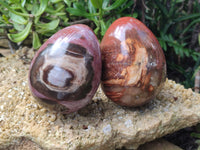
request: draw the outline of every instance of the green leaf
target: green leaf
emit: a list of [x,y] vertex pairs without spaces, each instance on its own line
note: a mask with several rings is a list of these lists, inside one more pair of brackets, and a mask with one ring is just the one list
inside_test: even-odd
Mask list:
[[[124,6],[120,8],[118,12],[120,14],[122,14],[124,10],[125,11],[128,9],[132,8],[135,0],[128,1],[126,0],[124,1],[127,2],[126,5],[122,5]],[[147,8],[146,10],[148,10]],[[131,17],[131,14],[130,15]]]
[[13,34],[8,34],[9,39],[12,41],[18,43],[16,42],[20,42],[26,39],[26,38],[29,34],[30,30],[31,30],[32,22],[28,22],[28,23],[25,28],[24,30],[19,33]]
[[134,13],[133,13],[132,17],[137,18],[138,17],[138,13],[136,12]]
[[160,44],[164,51],[167,51],[167,48],[166,43],[162,38],[158,38]]
[[[194,79],[196,75],[200,70],[200,66],[196,68],[192,76],[193,80]],[[197,128],[196,130],[198,130]]]
[[[95,6],[94,8],[90,0],[88,2],[88,9],[90,14],[95,14],[97,12]],[[97,20],[98,19],[97,16],[94,16],[89,19],[93,20]]]
[[120,6],[127,1],[125,0],[116,0],[112,5],[106,8],[102,8],[106,11],[109,11],[114,9]]
[[200,18],[199,18],[195,20],[190,23],[182,32],[183,33],[187,32],[193,25],[200,22]]
[[191,133],[191,136],[196,138],[200,138],[200,134],[198,133],[193,133],[195,132]]
[[11,12],[10,11],[9,15],[12,21],[19,24],[27,24],[28,20],[27,20],[22,16],[17,15]]
[[81,4],[75,3],[73,4],[74,8],[70,8],[72,7],[65,9],[71,14],[77,16],[82,16],[87,18],[96,16],[99,14],[97,13],[92,13],[94,14],[87,13],[85,9]]
[[9,4],[12,3],[16,4],[14,3],[20,3],[20,0],[8,0]]
[[100,22],[101,28],[101,36],[105,36],[104,35],[107,30],[107,28],[105,23],[102,19]]
[[102,6],[103,0],[90,0],[92,4],[94,7],[99,9],[103,7]]
[[36,27],[40,29],[36,30],[40,33],[43,33],[56,29],[56,28],[59,24],[60,20],[59,19],[55,19],[57,20],[54,20],[48,23],[40,23],[36,24]]
[[24,16],[29,17],[29,14],[25,13],[18,12],[16,11],[12,8],[6,3],[5,3],[2,1],[0,1],[0,3],[2,6],[6,8],[11,12],[15,14],[20,16]]
[[176,0],[176,3],[181,3],[185,0]]
[[34,19],[34,24],[37,24],[39,22],[40,16],[36,17]]
[[97,36],[100,29],[99,26],[97,26],[95,30],[94,28],[94,32]]
[[50,0],[50,2],[55,3],[57,3],[63,0]]
[[24,7],[26,2],[26,0],[21,0],[21,6]]
[[40,0],[40,5],[39,9],[35,15],[36,17],[41,15],[45,10],[46,9],[48,4],[48,0]]
[[14,23],[13,25],[16,30],[19,31],[23,31],[25,26],[26,25],[17,24],[19,23]]
[[89,14],[84,11],[81,10],[76,8],[67,8],[66,10],[71,14],[77,16],[84,16],[85,17],[89,15]]
[[105,9],[109,3],[109,0],[103,0],[102,8]]
[[74,8],[86,13],[87,13],[87,12],[84,6],[80,3],[73,3],[73,6]]
[[56,9],[52,7],[47,7],[45,11],[45,12],[51,14],[49,15],[59,16],[60,17],[65,15],[64,19],[65,17],[66,19],[66,12],[64,10],[65,5],[62,5],[57,8]]
[[41,44],[38,34],[35,32],[33,32],[33,40],[32,44],[33,42],[33,47],[34,49],[38,49],[41,45]]
[[52,8],[47,7],[45,11],[45,12],[50,13],[54,15],[57,13],[66,14],[63,12],[59,12],[66,6],[63,5],[59,7],[55,10],[56,9]]
[[168,30],[173,23],[170,21],[162,27],[162,31],[165,35],[166,34]]
[[200,17],[200,13],[195,13],[193,14],[186,14],[185,16],[181,17],[178,18],[174,20],[174,21],[178,22],[191,19],[196,19],[194,18]]
[[175,8],[176,4],[176,0],[174,1],[172,1],[170,5],[170,7],[168,11],[168,16],[173,17],[174,16],[177,9]]
[[64,0],[65,4],[68,4],[66,5],[71,6],[71,1],[69,0]]
[[94,6],[93,8],[93,3],[92,5],[91,0],[89,0],[88,3],[88,7],[89,13],[96,13],[96,10]]
[[7,16],[3,14],[2,16],[3,20],[7,23],[9,23],[9,20]]
[[168,16],[168,11],[166,7],[165,8],[165,4],[164,6],[160,1],[156,0],[153,1],[156,3],[157,7],[158,6],[165,16]]
[[33,3],[32,5],[28,5],[28,10],[31,10],[31,14],[35,16],[37,13],[39,9],[39,4],[38,6],[37,0],[33,0],[32,4]]
[[186,56],[187,57],[191,56],[190,55],[189,51],[187,49],[183,49],[185,50],[184,53]]
[[198,35],[198,42],[200,46],[200,32]]
[[199,1],[197,0],[195,0],[195,4],[197,8],[195,8],[199,11],[197,12],[200,12],[200,8]]

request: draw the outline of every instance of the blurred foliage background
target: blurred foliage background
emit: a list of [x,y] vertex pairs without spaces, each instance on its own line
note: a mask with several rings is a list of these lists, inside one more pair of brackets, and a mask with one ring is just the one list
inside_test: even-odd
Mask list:
[[157,37],[165,53],[168,70],[168,78],[175,80],[183,85],[187,88],[194,88],[194,82],[196,73],[200,70],[200,0],[0,0],[0,31],[1,39],[4,38],[8,39],[10,44],[13,49],[19,49],[20,47],[27,46],[37,49],[40,47],[43,42],[60,29],[73,24],[81,23],[86,24],[92,28],[100,41],[107,29],[113,21],[120,17],[129,16],[137,18],[147,25]]

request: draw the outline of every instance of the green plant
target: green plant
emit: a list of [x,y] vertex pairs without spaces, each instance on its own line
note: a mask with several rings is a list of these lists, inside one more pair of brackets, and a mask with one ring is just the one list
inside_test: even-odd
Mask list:
[[[122,16],[123,16],[123,11],[125,11],[125,9],[128,13],[128,9],[126,8],[130,8],[133,4],[133,1],[128,2],[128,0],[121,0],[111,1],[111,5],[110,2],[109,4],[110,0],[90,0],[86,1],[82,1],[74,2],[72,6],[73,7],[68,7],[67,10],[72,16],[81,16],[90,20],[95,23],[95,27],[94,31],[100,39],[101,39],[112,22],[116,19]],[[126,16],[131,16],[131,15],[132,14],[127,15],[126,13]],[[136,15],[135,12],[132,16]],[[87,7],[84,6],[89,6]]]
[[[171,0],[169,4],[167,0],[160,1],[154,0],[152,5],[154,6],[153,10],[154,14],[151,16],[149,16],[151,12],[150,13],[150,9],[146,11],[148,12],[147,13],[146,17],[149,22],[150,20],[150,25],[151,27],[157,35],[158,38],[161,45],[165,51],[169,50],[169,48],[173,48],[174,51],[176,55],[178,55],[182,58],[186,56],[187,57],[192,57],[195,61],[199,58],[200,54],[195,51],[194,50],[194,49],[187,48],[189,44],[188,40],[192,37],[188,35],[192,33],[191,32],[195,30],[195,24],[200,23],[200,8],[197,3],[197,0],[193,4],[193,5],[198,7],[197,9],[193,10],[195,12],[189,12],[189,15],[188,12],[184,8],[187,3],[187,1],[179,0]],[[178,8],[182,6],[182,9]]]
[[[128,2],[128,0],[118,0],[114,1],[104,0],[49,0],[33,0],[29,1],[25,0],[11,0],[7,1],[3,0],[0,3],[1,14],[0,23],[0,27],[10,27],[2,29],[6,31],[9,39],[13,42],[18,43],[24,41],[29,35],[33,39],[32,44],[33,48],[38,49],[41,45],[41,38],[42,41],[50,36],[58,30],[69,25],[76,23],[85,23],[83,22],[89,20],[89,25],[93,28],[100,40],[109,26],[114,20],[124,15],[125,11],[127,13],[125,15],[130,14],[127,16],[134,16],[130,13],[133,3],[133,1]],[[135,16],[138,15],[134,13]]]
[[197,37],[199,33],[200,21],[200,6],[198,0],[188,1],[190,0],[155,0],[151,1],[146,1],[147,8],[145,12],[145,21],[146,23],[157,37],[163,49],[164,49],[167,60],[168,68],[168,77],[176,80],[177,75],[177,81],[185,85],[185,87],[194,87],[194,73],[197,68],[199,64],[200,56],[200,50]]
[[[200,145],[200,140],[199,141],[200,137],[200,124],[197,124],[195,128],[195,132],[193,132],[192,131],[191,136],[198,139],[194,142],[197,143],[199,145]],[[200,149],[200,146],[199,147],[198,145],[198,150]]]
[[[21,0],[11,0],[7,1],[3,0],[5,1],[0,1],[1,6],[0,7],[2,16],[0,19],[0,25],[3,26],[8,26],[12,28],[8,30],[6,29],[8,33],[8,38],[12,41],[17,43],[20,42],[24,41],[31,33],[32,35],[32,42],[33,48],[38,49],[41,45],[39,34],[40,36],[44,35],[47,36],[55,32],[58,28],[59,23],[62,18],[63,15],[65,15],[64,2],[52,0],[51,1],[45,0],[35,0],[31,1]],[[66,22],[66,20],[63,21]]]

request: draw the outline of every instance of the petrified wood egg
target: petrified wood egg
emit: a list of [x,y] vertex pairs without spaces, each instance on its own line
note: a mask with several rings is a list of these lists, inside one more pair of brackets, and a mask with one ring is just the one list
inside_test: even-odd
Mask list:
[[156,38],[153,34],[143,23],[136,19],[131,17],[124,17],[115,21],[109,28],[105,34],[100,45],[101,49],[102,57],[102,86],[105,93],[110,99],[120,105],[125,106],[140,106],[145,103],[154,98],[159,91],[166,77],[166,63],[164,54],[160,45]]
[[37,52],[33,59],[30,67],[29,76],[29,85],[33,95],[38,98],[46,102],[50,103],[55,102],[63,105],[68,108],[67,113],[74,112],[88,104],[94,95],[99,85],[101,77],[101,57],[100,48],[98,40],[92,30],[88,26],[79,24],[67,27],[59,31],[49,38],[41,47]]

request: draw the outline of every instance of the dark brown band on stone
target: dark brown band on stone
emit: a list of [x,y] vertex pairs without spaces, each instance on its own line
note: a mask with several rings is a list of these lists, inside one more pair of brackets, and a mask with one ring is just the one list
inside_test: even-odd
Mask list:
[[67,48],[66,53],[68,55],[70,55],[74,57],[79,57],[77,58],[81,57],[84,57],[86,53],[86,49],[80,45],[75,44],[71,43],[70,42]]

